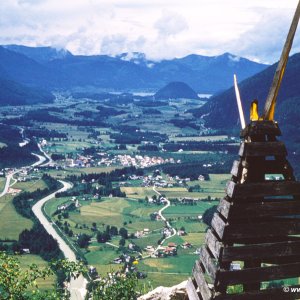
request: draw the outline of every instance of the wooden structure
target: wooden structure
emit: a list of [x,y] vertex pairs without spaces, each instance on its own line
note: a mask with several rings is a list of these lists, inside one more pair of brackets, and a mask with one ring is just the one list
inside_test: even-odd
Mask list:
[[[275,121],[252,121],[241,133],[242,141],[239,152],[240,160],[234,162],[231,173],[232,177],[227,186],[226,196],[220,202],[212,221],[211,226],[206,235],[206,243],[201,249],[200,259],[196,261],[193,271],[193,278],[188,281],[187,288],[189,300],[209,300],[213,299],[224,300],[235,299],[242,300],[255,299],[267,300],[300,299],[300,285],[284,287],[284,279],[300,277],[300,182],[295,181],[292,168],[286,158],[287,152],[284,144],[276,139],[280,134],[280,129]],[[241,269],[231,268],[239,264]],[[230,293],[230,290],[239,290],[235,293]],[[298,287],[298,291],[291,290]]]

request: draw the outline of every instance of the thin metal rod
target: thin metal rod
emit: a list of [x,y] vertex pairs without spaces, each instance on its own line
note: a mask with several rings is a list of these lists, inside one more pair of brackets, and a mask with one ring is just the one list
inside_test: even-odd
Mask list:
[[244,114],[241,100],[238,86],[237,82],[237,78],[235,73],[234,76],[234,85],[235,91],[237,102],[239,113],[241,125],[241,126],[243,130],[246,126]]

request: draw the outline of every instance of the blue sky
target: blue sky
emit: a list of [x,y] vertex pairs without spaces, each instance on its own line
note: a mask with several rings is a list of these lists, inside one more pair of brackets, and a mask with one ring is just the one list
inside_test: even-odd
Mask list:
[[[66,48],[75,54],[82,54],[86,55],[99,54],[115,55],[124,52],[144,52],[149,59],[159,60],[166,58],[180,57],[193,53],[205,55],[217,55],[228,52],[262,62],[272,63],[279,59],[281,50],[295,10],[298,0],[253,0],[249,1],[237,0],[107,0],[6,0],[1,2],[0,11],[0,44],[21,44],[31,46],[52,46],[60,48]],[[292,52],[300,52],[300,31],[297,32]]]

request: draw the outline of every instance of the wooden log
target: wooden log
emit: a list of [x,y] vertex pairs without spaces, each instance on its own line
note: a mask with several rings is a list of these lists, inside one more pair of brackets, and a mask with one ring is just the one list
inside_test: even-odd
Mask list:
[[242,169],[243,167],[241,162],[236,160],[233,163],[232,169],[231,170],[231,174],[236,177],[240,177],[241,175]]
[[222,236],[223,237],[226,224],[219,215],[218,213],[215,213],[212,220],[211,225],[211,226],[217,234],[221,240]]
[[223,245],[218,239],[213,232],[209,229],[206,234],[206,245],[209,249],[213,255],[215,259],[217,259],[218,260],[221,254],[222,248],[223,250]]
[[248,136],[253,137],[251,136],[262,135],[269,135],[280,136],[281,132],[276,122],[270,121],[252,121],[245,129],[241,131],[241,137],[244,138]]
[[213,259],[210,254],[207,250],[205,246],[203,246],[200,251],[200,258],[199,258],[202,265],[203,265],[206,272],[211,278],[214,282],[215,281],[217,272],[217,267],[213,260]]
[[231,210],[233,205],[231,205],[231,203],[224,198],[224,199],[221,200],[217,208],[217,209],[223,217],[227,219],[229,215],[230,213],[231,215]]
[[232,198],[239,198],[247,200],[247,198],[259,197],[274,196],[299,195],[300,195],[300,182],[294,181],[267,181],[259,183],[249,183],[239,184],[232,182],[234,181],[229,181],[227,185],[227,195]]
[[229,262],[236,260],[238,261],[242,261],[250,259],[263,261],[266,259],[281,257],[287,258],[293,256],[300,256],[300,241],[286,241],[284,242],[270,243],[256,244],[240,246],[232,246],[224,247],[222,253],[222,261],[224,262],[228,261]]
[[189,280],[188,281],[186,287],[187,295],[188,293],[189,300],[202,300],[198,295],[198,294],[194,285],[191,279]]
[[295,235],[300,234],[300,219],[296,218],[296,219],[285,218],[287,219],[279,219],[278,221],[268,222],[261,222],[257,223],[257,222],[242,224],[243,223],[237,224],[231,224],[224,227],[223,236],[220,238],[224,238],[224,240],[232,240],[245,237],[250,238],[259,238],[276,236]]
[[238,201],[230,205],[230,203],[224,199],[219,202],[218,210],[222,215],[228,219],[233,220],[237,220],[242,219],[271,217],[280,216],[296,215],[300,214],[300,201],[281,198],[282,199],[276,199],[276,201],[267,201],[255,203],[239,203]]
[[243,284],[248,283],[267,281],[298,277],[300,276],[300,262],[298,263],[286,264],[275,266],[262,267],[254,268],[250,268],[241,270],[231,271],[225,271],[221,270],[218,272],[217,281],[225,285]]
[[290,300],[299,299],[300,297],[300,285],[296,285],[294,286],[290,286],[289,289],[294,288],[296,289],[299,288],[299,292],[285,292],[284,293],[283,288],[276,288],[268,289],[257,291],[251,291],[238,294],[234,294],[218,295],[217,294],[214,300]]
[[285,146],[284,143],[280,142],[242,142],[240,147],[239,154],[242,157],[248,157],[269,156],[285,156],[287,155],[287,151]]
[[247,245],[263,243],[268,243],[288,241],[300,241],[300,237],[298,236],[290,236],[284,235],[282,236],[260,236],[250,237],[244,236],[231,238],[231,239],[227,237],[225,240],[223,237],[222,242],[223,242],[227,244],[234,244]]
[[198,287],[203,300],[210,300],[212,296],[211,290],[210,290],[206,281],[200,264],[199,261],[196,261],[193,270],[193,276]]

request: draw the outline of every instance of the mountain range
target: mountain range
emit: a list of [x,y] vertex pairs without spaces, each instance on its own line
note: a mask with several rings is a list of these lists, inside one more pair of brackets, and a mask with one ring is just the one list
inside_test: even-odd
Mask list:
[[[298,154],[299,158],[298,164],[300,160],[300,140],[299,136],[300,120],[300,86],[299,82],[300,74],[300,52],[290,57],[288,63],[278,95],[275,113],[275,120],[278,121],[285,142],[289,149],[289,152],[295,154],[290,158],[294,159]],[[233,87],[223,92],[214,96],[209,99],[206,104],[199,108],[191,111],[196,118],[202,118],[205,122],[206,127],[212,128],[223,131],[225,130],[231,132],[240,130],[239,117],[234,89]],[[276,63],[263,71],[241,82],[239,85],[240,92],[247,121],[249,121],[249,114],[251,101],[257,98],[259,105],[260,114],[262,114],[268,92],[272,82],[277,65]],[[300,169],[299,163],[298,168]]]
[[30,86],[50,89],[71,89],[77,87],[93,87],[105,89],[123,90],[150,90],[155,91],[172,81],[183,81],[192,87],[196,92],[213,94],[231,86],[233,73],[237,74],[240,79],[244,79],[266,68],[267,65],[257,63],[228,53],[218,56],[211,57],[192,54],[185,57],[159,61],[148,60],[143,53],[124,53],[114,57],[103,55],[86,56],[73,54],[66,50],[59,50],[49,47],[29,47],[17,45],[0,46],[0,77],[11,80]]

